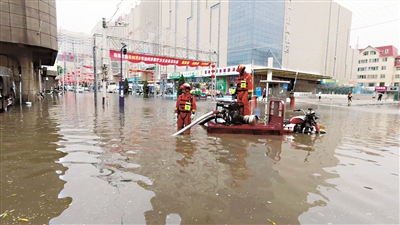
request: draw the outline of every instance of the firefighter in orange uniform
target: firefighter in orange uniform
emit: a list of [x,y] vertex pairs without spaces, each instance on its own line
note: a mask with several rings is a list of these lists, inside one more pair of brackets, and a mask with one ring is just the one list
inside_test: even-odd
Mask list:
[[197,107],[195,99],[190,93],[191,87],[188,83],[185,83],[180,86],[183,92],[178,98],[176,104],[175,113],[177,117],[177,129],[178,131],[187,126],[190,124],[192,119],[194,119]]
[[250,105],[249,100],[251,99],[253,90],[252,77],[252,75],[246,72],[245,71],[245,66],[241,64],[238,66],[236,71],[239,72],[238,78],[237,81],[236,93],[237,97],[237,102],[239,103],[243,103],[243,115],[241,116],[250,115]]

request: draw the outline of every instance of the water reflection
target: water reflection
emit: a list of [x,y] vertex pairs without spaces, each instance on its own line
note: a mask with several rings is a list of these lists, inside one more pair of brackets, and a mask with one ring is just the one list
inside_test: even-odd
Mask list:
[[[109,103],[102,107],[94,108],[92,95],[68,93],[60,98],[34,105],[30,108],[22,107],[23,113],[18,110],[0,115],[2,141],[1,150],[1,213],[15,209],[8,217],[1,219],[2,224],[15,223],[18,217],[33,215],[29,218],[31,223],[72,224],[245,224],[262,224],[361,223],[398,223],[399,190],[398,181],[399,148],[398,109],[388,108],[344,108],[324,106],[313,107],[321,116],[320,123],[326,127],[327,135],[321,136],[297,134],[280,136],[268,136],[208,135],[203,127],[194,126],[190,135],[171,136],[176,130],[173,114],[174,101],[151,98],[145,99],[130,96],[125,99],[125,107],[122,111],[118,105],[118,95],[110,95]],[[201,115],[214,109],[214,104],[200,101],[197,114]],[[48,201],[42,201],[45,196],[50,197]],[[307,104],[298,107],[307,108]]]

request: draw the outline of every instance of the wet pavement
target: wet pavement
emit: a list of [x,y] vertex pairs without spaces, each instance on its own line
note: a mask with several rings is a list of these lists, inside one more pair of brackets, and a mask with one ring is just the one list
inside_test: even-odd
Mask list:
[[[126,98],[124,110],[119,109],[117,94],[109,94],[106,105],[102,108],[100,96],[98,106],[94,107],[92,93],[76,94],[71,92],[63,96],[47,96],[43,102],[37,102],[30,107],[18,106],[0,115],[1,163],[0,224],[36,224],[304,224],[399,224],[399,105],[395,104],[349,107],[298,100],[296,108],[313,108],[320,116],[319,122],[327,131],[327,135],[306,135],[302,134],[258,136],[216,135],[208,134],[203,126],[194,126],[189,135],[170,136],[177,131],[173,112],[175,101],[156,98],[146,99],[131,95]],[[215,103],[208,101],[198,101],[198,116],[215,109]],[[295,115],[287,105],[287,118]],[[264,103],[258,103],[259,111],[263,115]]]

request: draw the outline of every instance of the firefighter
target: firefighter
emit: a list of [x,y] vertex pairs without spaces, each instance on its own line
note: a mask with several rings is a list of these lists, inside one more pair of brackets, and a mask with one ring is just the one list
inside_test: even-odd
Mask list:
[[252,75],[246,72],[245,71],[245,66],[241,64],[238,66],[236,71],[239,72],[236,88],[237,102],[239,103],[243,103],[243,115],[240,116],[250,115],[250,105],[249,100],[251,99],[253,90],[252,81]]
[[181,88],[183,93],[179,96],[176,103],[175,114],[177,117],[177,129],[178,131],[187,126],[190,124],[192,119],[194,119],[197,107],[196,102],[194,96],[190,93],[191,87],[188,83],[184,83],[179,87]]

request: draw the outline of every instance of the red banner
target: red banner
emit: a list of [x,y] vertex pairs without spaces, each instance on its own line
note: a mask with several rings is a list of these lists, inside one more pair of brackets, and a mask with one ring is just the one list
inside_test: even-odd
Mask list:
[[[148,64],[157,64],[165,66],[168,65],[182,66],[197,67],[197,66],[204,67],[209,67],[211,64],[211,62],[207,62],[194,60],[189,60],[174,58],[159,56],[141,54],[129,53],[129,52],[125,55],[123,55],[123,60],[126,60],[133,63],[138,63],[142,62]],[[112,50],[110,50],[110,58],[113,60],[117,60],[119,61],[121,57],[120,51]]]

